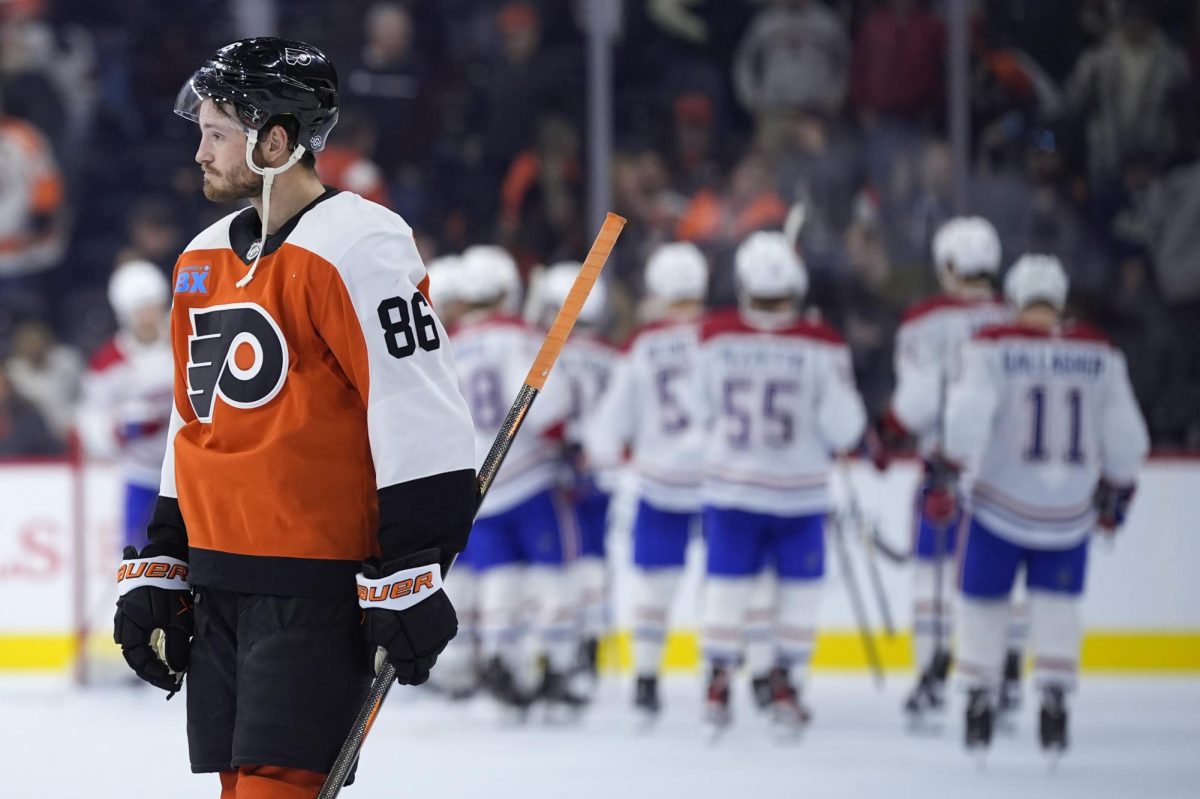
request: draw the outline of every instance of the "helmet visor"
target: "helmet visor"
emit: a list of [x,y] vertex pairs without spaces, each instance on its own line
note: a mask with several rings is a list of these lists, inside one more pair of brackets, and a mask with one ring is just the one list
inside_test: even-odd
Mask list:
[[269,115],[253,101],[247,93],[226,79],[223,69],[206,64],[182,85],[175,102],[173,112],[198,124],[200,108],[205,99],[228,104],[232,112],[231,116],[247,130],[259,130],[266,122]]

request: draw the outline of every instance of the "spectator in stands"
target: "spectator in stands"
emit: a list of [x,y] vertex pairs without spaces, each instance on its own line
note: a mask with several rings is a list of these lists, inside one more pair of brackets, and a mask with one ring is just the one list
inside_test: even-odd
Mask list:
[[42,456],[60,454],[65,447],[50,432],[45,422],[32,404],[14,392],[4,371],[0,369],[0,457]]
[[757,118],[762,134],[770,138],[770,127],[779,114],[800,111],[812,111],[834,116],[840,111],[845,99],[849,79],[850,51],[849,39],[840,18],[818,0],[774,0],[754,18],[739,44],[734,63],[734,84],[737,98],[744,108]]
[[58,442],[64,443],[73,423],[80,382],[84,367],[82,359],[76,351],[58,342],[48,327],[40,322],[30,321],[22,324],[14,331],[12,350],[5,366],[6,373],[14,391],[34,406],[44,419],[51,433]]
[[718,239],[734,244],[756,230],[781,226],[786,216],[787,207],[778,193],[764,157],[752,151],[740,160],[730,174],[727,190],[722,192],[712,188],[702,189],[692,197],[676,230],[677,239],[706,244]]
[[563,115],[574,119],[582,97],[581,74],[582,61],[577,47],[569,51],[544,52],[542,48],[540,15],[531,3],[513,2],[505,5],[497,15],[496,26],[503,44],[503,59],[487,68],[483,114],[483,152],[485,166],[501,177],[517,156],[536,139],[538,122],[548,115]]
[[[1167,354],[1162,364],[1163,381],[1151,395],[1139,394],[1144,403],[1150,401],[1149,418],[1156,431],[1156,439],[1178,446],[1200,448],[1200,161],[1174,168],[1152,184],[1146,192],[1144,211],[1153,260],[1157,292],[1166,310],[1161,319],[1166,326],[1164,350]],[[1142,349],[1136,354],[1143,358],[1147,353]],[[1131,367],[1138,358],[1130,357]]]
[[1171,304],[1181,305],[1200,302],[1200,160],[1171,170],[1151,184],[1146,191],[1145,204],[1146,223],[1148,228],[1146,237],[1151,246],[1159,290],[1164,300]]
[[342,82],[348,109],[368,117],[376,130],[386,132],[387,146],[376,153],[376,161],[383,170],[389,183],[396,180],[402,167],[423,165],[434,129],[430,105],[427,69],[422,55],[414,45],[415,38],[412,19],[406,7],[398,2],[379,2],[370,7],[364,19],[365,42],[357,60],[346,72]]
[[56,156],[70,175],[80,164],[97,105],[99,91],[95,76],[98,64],[94,33],[88,26],[64,19],[58,2],[53,4],[36,0],[10,0],[3,4],[3,30],[0,34],[4,81],[9,93],[10,112],[33,123],[53,142]]
[[[913,164],[902,163],[893,164],[898,168],[893,175],[892,192],[883,192],[883,212],[889,228],[888,240],[894,257],[902,263],[918,267],[921,274],[928,274],[927,268],[933,235],[939,227],[953,215],[953,160],[950,145],[942,139],[930,139],[920,150],[919,160]],[[913,191],[909,193],[904,190],[910,183]],[[892,225],[903,226],[893,230]]]
[[707,97],[698,93],[686,93],[675,98],[672,104],[673,119],[672,158],[676,189],[689,196],[699,190],[717,183],[721,170],[715,156],[713,105]]
[[65,104],[50,68],[53,64],[54,33],[42,18],[45,8],[42,2],[2,2],[0,6],[0,78],[7,112],[24,119],[51,138],[58,139],[64,130],[67,116]]
[[835,257],[841,249],[842,235],[849,225],[855,199],[863,185],[864,175],[861,166],[862,153],[858,136],[844,123],[830,121],[817,114],[797,114],[781,131],[786,135],[778,141],[782,148],[771,155],[771,172],[776,176],[777,186],[786,204],[803,203],[805,212],[801,243],[807,265],[811,268],[820,268],[821,263]]
[[340,112],[336,137],[332,138],[321,153],[316,166],[318,176],[325,185],[353,192],[386,207],[391,206],[388,194],[388,188],[381,169],[372,158],[378,134],[368,119],[352,111]]
[[502,184],[500,219],[501,241],[517,259],[523,271],[535,263],[546,263],[572,257],[582,245],[583,186],[579,134],[570,122],[561,117],[549,116],[540,122],[535,146],[519,154],[509,167]]
[[651,247],[673,240],[676,228],[688,204],[687,198],[672,187],[670,173],[662,154],[648,146],[618,157],[614,164],[614,192],[616,205],[632,225],[645,227],[653,241]]
[[913,158],[919,153],[924,133],[930,130],[942,110],[945,43],[945,28],[940,18],[928,9],[923,0],[885,0],[868,14],[858,32],[854,47],[851,74],[851,99],[865,134],[868,171],[872,182],[881,187],[888,185],[892,162],[899,158]]
[[[0,285],[14,278],[27,278],[56,266],[62,254],[66,239],[66,211],[63,181],[47,141],[35,127],[26,121],[4,115],[0,108]],[[20,282],[37,283],[37,279],[27,279]]]
[[894,338],[903,310],[888,287],[894,276],[883,240],[877,204],[872,194],[867,192],[860,195],[855,204],[854,218],[846,233],[846,252],[849,263],[848,274],[842,285],[843,313],[840,327],[852,352],[856,384],[870,414],[877,415],[883,413],[894,382],[892,363]]
[[1086,127],[1088,151],[1088,170],[1093,183],[1115,179],[1123,154],[1136,149],[1151,153],[1163,161],[1173,154],[1178,144],[1177,127],[1180,115],[1176,105],[1189,78],[1189,67],[1186,55],[1159,30],[1146,3],[1127,0],[1122,4],[1119,24],[1101,43],[1087,50],[1080,59],[1067,85],[1067,99],[1072,111],[1081,116]]

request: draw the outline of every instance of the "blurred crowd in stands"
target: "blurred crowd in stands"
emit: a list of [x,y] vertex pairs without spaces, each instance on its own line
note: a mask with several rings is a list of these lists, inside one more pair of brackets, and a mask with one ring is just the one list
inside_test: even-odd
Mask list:
[[[593,235],[586,221],[586,51],[581,2],[562,0],[279,1],[265,0],[0,0],[0,398],[0,455],[50,453],[62,450],[82,368],[114,326],[104,289],[115,264],[144,258],[168,270],[188,238],[229,210],[202,199],[194,127],[170,113],[179,86],[218,45],[266,30],[314,42],[329,52],[341,73],[342,118],[317,166],[324,181],[388,205],[412,224],[426,258],[481,242],[500,242],[524,268],[583,255]],[[655,244],[674,239],[694,240],[712,261],[711,304],[733,302],[731,252],[751,230],[780,227],[793,204],[804,204],[799,245],[813,282],[809,299],[849,340],[868,409],[878,413],[891,388],[893,335],[905,304],[937,289],[928,254],[931,234],[952,212],[953,170],[946,132],[946,10],[938,0],[657,0],[624,3],[615,48],[614,210],[630,219],[610,268],[614,337],[633,325],[645,255]],[[989,217],[1001,233],[1006,264],[1025,251],[1055,252],[1070,271],[1073,312],[1104,327],[1128,355],[1132,379],[1159,450],[1200,449],[1200,6],[1192,0],[975,0],[970,13],[971,211]]]

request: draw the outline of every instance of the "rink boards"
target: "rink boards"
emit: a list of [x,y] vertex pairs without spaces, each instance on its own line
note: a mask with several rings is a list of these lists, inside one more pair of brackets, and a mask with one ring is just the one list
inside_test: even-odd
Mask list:
[[[101,639],[111,621],[113,596],[112,577],[119,554],[120,479],[114,467],[101,464],[79,469],[60,461],[0,463],[0,670],[68,670],[83,629],[91,627]],[[1092,549],[1084,611],[1086,628],[1082,667],[1089,670],[1200,672],[1200,581],[1193,576],[1200,559],[1200,538],[1194,526],[1200,510],[1200,459],[1157,458],[1146,467],[1127,527],[1115,542],[1096,541]],[[906,548],[910,533],[913,491],[918,475],[916,463],[899,463],[882,477],[865,463],[852,466],[851,478],[866,513],[877,520],[885,537],[897,548]],[[816,668],[859,669],[866,663],[838,565],[830,546],[822,621],[814,662]],[[898,632],[892,639],[882,633],[878,609],[868,586],[864,548],[855,540],[848,542],[885,666],[902,669],[909,665],[910,577],[907,566],[878,562]],[[700,586],[701,543],[696,540],[689,554],[688,572],[674,610],[673,629],[666,657],[669,668],[692,669],[697,663],[696,617]],[[613,565],[615,629],[628,629],[629,500],[615,502],[609,545]],[[628,634],[618,631],[605,645],[605,662],[612,667],[629,665]],[[834,493],[841,497],[844,486],[837,484]]]

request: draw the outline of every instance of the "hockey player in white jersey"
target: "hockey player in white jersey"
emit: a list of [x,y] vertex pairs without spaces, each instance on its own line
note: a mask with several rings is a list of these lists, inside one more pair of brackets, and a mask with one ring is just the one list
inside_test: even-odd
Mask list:
[[958,632],[959,672],[968,690],[965,737],[968,748],[986,748],[991,740],[997,688],[1001,678],[1009,599],[1018,567],[1024,564],[1029,597],[1034,676],[1041,693],[1040,740],[1044,749],[1055,754],[1067,748],[1067,695],[1075,686],[1082,633],[1080,601],[1084,586],[1089,537],[1097,527],[1110,534],[1123,523],[1148,446],[1148,434],[1132,392],[1123,355],[1094,328],[1061,320],[1069,283],[1057,257],[1026,254],[1013,266],[1005,280],[1005,295],[1018,314],[1015,323],[980,330],[964,350],[964,370],[949,392],[944,448],[947,458],[963,466],[969,498],[966,538],[961,557],[961,603]]
[[[911,551],[915,562],[913,570],[913,653],[918,679],[903,708],[914,722],[944,707],[945,684],[951,661],[949,641],[953,628],[954,558],[959,517],[944,500],[945,492],[932,490],[944,481],[946,473],[940,462],[946,387],[958,371],[962,347],[977,329],[1008,320],[1012,315],[998,295],[996,284],[1001,258],[1000,239],[991,223],[980,217],[959,217],[950,220],[936,232],[932,245],[934,265],[944,292],[910,306],[898,331],[895,354],[896,389],[888,409],[877,428],[879,448],[875,451],[876,466],[886,467],[889,453],[910,437],[916,438],[917,450],[924,463],[923,477],[915,500]],[[1014,652],[1009,675],[1019,680],[1019,654]],[[1007,696],[1015,698],[1015,689],[1010,686]]]
[[701,390],[710,424],[705,437],[702,494],[708,568],[703,613],[705,655],[710,667],[707,695],[709,721],[719,730],[730,723],[730,678],[742,658],[747,607],[756,576],[770,567],[778,577],[774,607],[774,662],[770,671],[773,716],[790,729],[798,729],[810,716],[800,697],[813,647],[824,564],[824,524],[829,505],[828,481],[833,455],[851,450],[862,437],[867,419],[854,384],[849,351],[838,334],[825,324],[804,320],[795,306],[808,288],[804,267],[783,233],[757,232],[740,244],[734,260],[741,308],[712,315],[703,323],[699,358]]
[[[523,710],[538,696],[555,705],[577,707],[583,701],[568,690],[566,679],[577,650],[576,605],[567,570],[578,549],[569,510],[556,488],[559,453],[567,409],[565,382],[552,377],[528,416],[480,510],[470,536],[465,558],[478,577],[481,647],[485,663],[484,682],[499,700]],[[454,359],[476,429],[476,457],[481,465],[542,342],[539,331],[507,312],[521,288],[515,262],[502,247],[481,244],[467,249],[462,256],[460,293],[465,307],[451,336]],[[539,688],[533,666],[539,652],[546,660]],[[523,631],[530,625],[538,641],[531,647]]]
[[125,483],[123,523],[123,546],[145,547],[147,527],[157,498],[173,398],[173,363],[168,331],[169,284],[162,270],[147,261],[131,261],[116,268],[109,282],[108,297],[119,324],[118,333],[93,354],[82,384],[77,428],[88,457],[118,459]]
[[644,281],[649,303],[658,318],[634,333],[616,367],[608,389],[586,429],[585,448],[590,461],[601,467],[615,467],[629,448],[636,481],[637,506],[633,524],[633,613],[634,657],[637,676],[635,706],[651,720],[660,712],[658,679],[669,614],[683,569],[688,541],[698,523],[702,413],[695,368],[703,303],[708,283],[708,267],[700,251],[691,243],[670,243],[655,249],[646,264]]
[[[610,501],[616,479],[615,469],[598,469],[586,463],[583,451],[584,422],[592,416],[609,381],[618,352],[600,330],[605,320],[607,296],[604,282],[595,284],[578,317],[571,337],[564,346],[556,366],[559,381],[565,381],[570,399],[564,434],[564,488],[573,510],[579,541],[578,558],[572,566],[572,586],[578,591],[581,635],[580,667],[595,680],[599,642],[609,626],[609,581],[605,542]],[[535,323],[543,329],[549,329],[582,267],[578,261],[564,261],[549,266],[531,289],[534,296]]]

